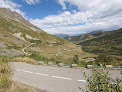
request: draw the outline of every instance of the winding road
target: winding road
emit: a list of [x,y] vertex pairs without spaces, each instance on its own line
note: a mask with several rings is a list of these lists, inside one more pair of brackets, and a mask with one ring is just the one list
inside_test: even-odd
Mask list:
[[[28,85],[44,90],[46,90],[46,92],[82,92],[81,89],[86,89],[86,84],[87,84],[85,79],[81,70],[76,68],[69,68],[57,67],[49,66],[33,65],[30,64],[19,62],[20,63],[14,62],[12,63],[15,68],[13,79],[14,80],[24,84]],[[122,78],[122,75],[121,75],[119,70],[110,70],[110,75],[112,79],[116,79],[116,77]],[[83,72],[84,70],[87,74],[91,74],[91,70],[89,69],[87,69],[83,68]]]
[[29,53],[25,52],[25,49],[33,45],[35,43],[32,43],[30,44],[24,48],[22,50],[23,53],[27,55],[31,55]]

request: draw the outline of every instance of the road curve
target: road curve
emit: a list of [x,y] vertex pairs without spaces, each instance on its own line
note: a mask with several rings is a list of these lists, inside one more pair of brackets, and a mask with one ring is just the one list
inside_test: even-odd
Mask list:
[[[80,69],[73,68],[69,68],[55,67],[49,66],[33,65],[25,63],[20,63],[14,62],[12,63],[15,68],[13,79],[18,82],[23,83],[27,85],[33,86],[40,89],[45,90],[48,92],[82,92],[81,89],[86,89],[86,84],[87,84],[82,72],[81,71]],[[122,77],[119,71],[117,70],[111,70],[110,73],[112,78],[115,79],[116,79],[117,75],[119,77]],[[91,72],[91,70],[87,69],[82,70],[86,72],[86,74],[90,74]]]
[[29,47],[35,43],[32,43],[22,49],[22,52],[27,55],[31,55],[29,53],[25,52],[25,49]]

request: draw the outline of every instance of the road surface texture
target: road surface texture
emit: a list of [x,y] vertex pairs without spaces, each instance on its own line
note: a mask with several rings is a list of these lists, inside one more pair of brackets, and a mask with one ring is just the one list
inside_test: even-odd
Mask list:
[[[14,80],[24,84],[29,85],[34,87],[39,88],[48,92],[83,92],[80,89],[80,88],[84,89],[86,88],[86,84],[87,84],[84,77],[83,78],[83,74],[81,70],[80,69],[72,68],[67,68],[57,67],[49,66],[33,65],[25,63],[18,62],[20,63],[14,62],[13,65],[15,68],[14,74],[13,78]],[[119,78],[122,77],[119,71],[117,70],[111,70],[111,72],[110,70],[111,76],[114,80],[118,76]],[[84,71],[88,74],[92,72],[91,71],[90,69],[87,69],[83,68],[86,69],[82,71]]]

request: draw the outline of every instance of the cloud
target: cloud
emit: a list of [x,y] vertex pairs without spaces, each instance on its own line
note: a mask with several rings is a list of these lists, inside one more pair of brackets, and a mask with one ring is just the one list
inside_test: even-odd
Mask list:
[[82,24],[87,22],[90,20],[86,20],[93,15],[90,14],[90,12],[86,12],[84,13],[80,12],[74,13],[72,14],[71,12],[67,11],[64,12],[58,15],[50,15],[41,20],[42,19],[30,19],[30,22],[39,26],[39,27],[43,27],[41,26],[46,27],[52,27],[59,26],[68,25],[72,25],[80,23],[82,23]]
[[36,5],[34,4],[39,3],[40,0],[25,0],[28,4],[32,5]]
[[[58,2],[62,7],[62,8],[66,10],[64,12],[57,15],[51,15],[44,17],[46,18],[40,19],[31,19],[29,20],[31,23],[36,25],[47,32],[51,34],[55,33],[74,34],[80,33],[84,33],[96,30],[102,30],[100,29],[106,30],[110,30],[120,28],[122,27],[121,23],[122,19],[122,0],[87,0],[58,0]],[[71,5],[75,6],[80,10],[74,12],[70,11],[66,11],[67,7],[67,3],[71,4]]]
[[55,33],[59,34],[63,34],[61,33],[66,34],[73,34],[71,35],[76,34],[78,34],[85,33],[98,30],[104,30],[102,29],[107,30],[112,30],[117,29],[122,27],[121,23],[122,19],[122,17],[120,16],[117,17],[116,15],[116,17],[106,18],[104,20],[102,19],[98,19],[100,20],[93,21],[90,23],[86,23],[85,25],[81,25],[67,26],[61,26],[54,28],[45,28],[44,30],[49,33],[51,34],[55,34]]
[[0,8],[8,8],[12,10],[12,11],[16,11],[17,12],[21,15],[26,18],[25,15],[26,14],[19,9],[19,8],[23,6],[22,5],[15,3],[9,0],[0,0]]

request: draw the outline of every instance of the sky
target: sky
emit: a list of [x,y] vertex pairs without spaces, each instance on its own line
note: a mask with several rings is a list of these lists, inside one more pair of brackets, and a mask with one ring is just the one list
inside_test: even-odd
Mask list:
[[15,11],[22,15],[25,18],[30,22],[50,34],[69,34],[71,35],[88,33],[88,32],[100,30],[104,30],[108,31],[109,30],[113,30],[117,29],[122,28],[122,0],[0,0],[0,8],[9,8],[13,11]]

